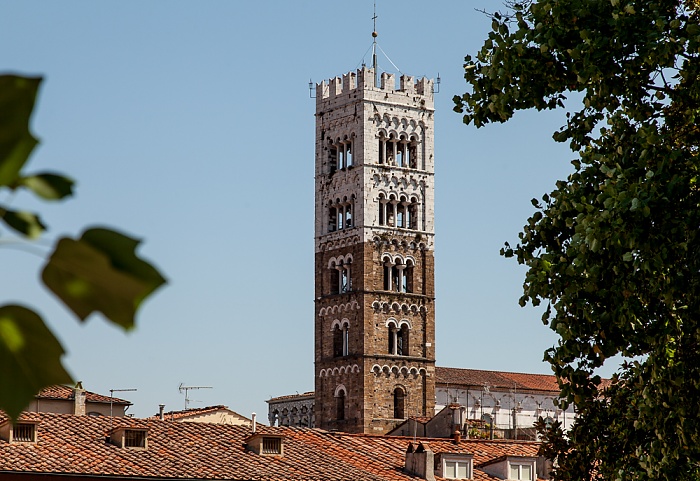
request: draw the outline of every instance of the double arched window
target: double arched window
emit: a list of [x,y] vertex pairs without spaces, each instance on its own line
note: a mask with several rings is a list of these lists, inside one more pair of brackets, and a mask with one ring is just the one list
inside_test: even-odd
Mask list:
[[346,257],[332,258],[329,262],[328,266],[330,270],[330,290],[329,294],[340,294],[348,292],[352,290],[351,273],[352,255],[348,254]]
[[407,320],[397,321],[394,319],[390,319],[387,321],[388,337],[388,354],[403,356],[409,355],[409,333],[411,328],[410,324]]
[[333,357],[343,357],[349,355],[349,322],[346,318],[341,321],[335,320],[332,325],[333,339]]
[[420,204],[417,196],[409,196],[402,194],[398,196],[394,192],[386,195],[382,192],[379,196],[379,225],[395,227],[415,230],[419,230],[420,223],[419,218],[420,210],[419,208]]

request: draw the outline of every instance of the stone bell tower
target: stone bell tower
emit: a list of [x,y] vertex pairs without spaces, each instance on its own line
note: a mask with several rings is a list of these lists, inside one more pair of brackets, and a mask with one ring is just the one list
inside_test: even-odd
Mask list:
[[397,87],[394,75],[383,73],[378,82],[373,68],[364,68],[316,85],[315,217],[315,426],[324,429],[378,434],[386,432],[410,416],[433,416],[435,402],[434,219],[434,175],[433,138],[434,112],[432,80],[402,76]]

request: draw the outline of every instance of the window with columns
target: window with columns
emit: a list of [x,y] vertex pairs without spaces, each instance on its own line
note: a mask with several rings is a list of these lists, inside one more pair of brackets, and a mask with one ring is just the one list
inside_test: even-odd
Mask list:
[[419,202],[416,196],[397,195],[391,192],[388,196],[382,193],[379,196],[379,225],[416,230],[420,230],[419,211]]
[[404,356],[409,355],[409,337],[410,327],[407,321],[402,321],[398,323],[392,320],[387,323],[388,333],[388,353],[392,355]]
[[384,277],[383,286],[383,290],[405,293],[412,293],[414,290],[414,263],[412,259],[408,259],[404,261],[400,259],[392,259],[388,256],[384,256],[383,260]]
[[334,323],[333,330],[333,357],[344,357],[349,355],[349,322],[345,319],[343,323]]
[[421,164],[418,155],[418,139],[416,135],[407,136],[406,134],[396,134],[392,132],[387,137],[385,133],[380,132],[378,143],[379,163],[398,167],[407,168],[418,169]]
[[332,175],[335,171],[344,169],[353,166],[353,142],[354,134],[350,135],[351,136],[345,135],[342,139],[338,138],[334,141],[330,138],[328,147],[330,172]]
[[329,204],[328,232],[333,232],[354,227],[353,210],[355,197],[353,194],[349,199],[347,196],[342,199],[338,198],[334,201],[330,201]]
[[352,261],[351,257],[346,259],[336,260],[332,260],[329,264],[331,278],[330,281],[330,290],[329,294],[340,294],[348,292],[352,290],[351,273],[351,265]]

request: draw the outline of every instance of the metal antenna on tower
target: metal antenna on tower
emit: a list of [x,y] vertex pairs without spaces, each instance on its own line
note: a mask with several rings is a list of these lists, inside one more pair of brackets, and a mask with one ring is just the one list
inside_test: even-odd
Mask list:
[[373,19],[373,30],[372,35],[373,39],[372,52],[372,63],[374,71],[375,81],[375,87],[379,87],[378,76],[378,66],[376,50],[377,46],[377,41],[376,41],[378,34],[376,30],[376,21],[377,17],[376,12],[376,0],[374,3],[374,11],[372,19]]
[[180,393],[185,393],[185,410],[187,410],[190,402],[190,400],[188,396],[188,391],[190,390],[207,389],[213,389],[213,387],[207,386],[184,386],[184,383],[180,383],[179,388],[178,388]]

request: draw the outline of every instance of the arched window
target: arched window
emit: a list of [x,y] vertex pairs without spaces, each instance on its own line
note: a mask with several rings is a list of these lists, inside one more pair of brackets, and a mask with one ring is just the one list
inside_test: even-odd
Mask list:
[[410,327],[407,321],[403,320],[397,325],[396,321],[392,319],[387,323],[388,335],[388,352],[389,354],[402,356],[409,355],[409,349]]
[[405,394],[402,388],[396,387],[393,393],[394,415],[394,419],[405,419],[404,401],[405,403]]
[[340,294],[350,292],[352,289],[351,266],[352,258],[348,256],[345,260],[340,260],[338,261],[332,260],[329,265],[330,273],[330,290],[329,294]]
[[337,390],[336,395],[336,418],[339,422],[345,420],[345,401],[346,395],[345,390],[346,389],[342,388]]

